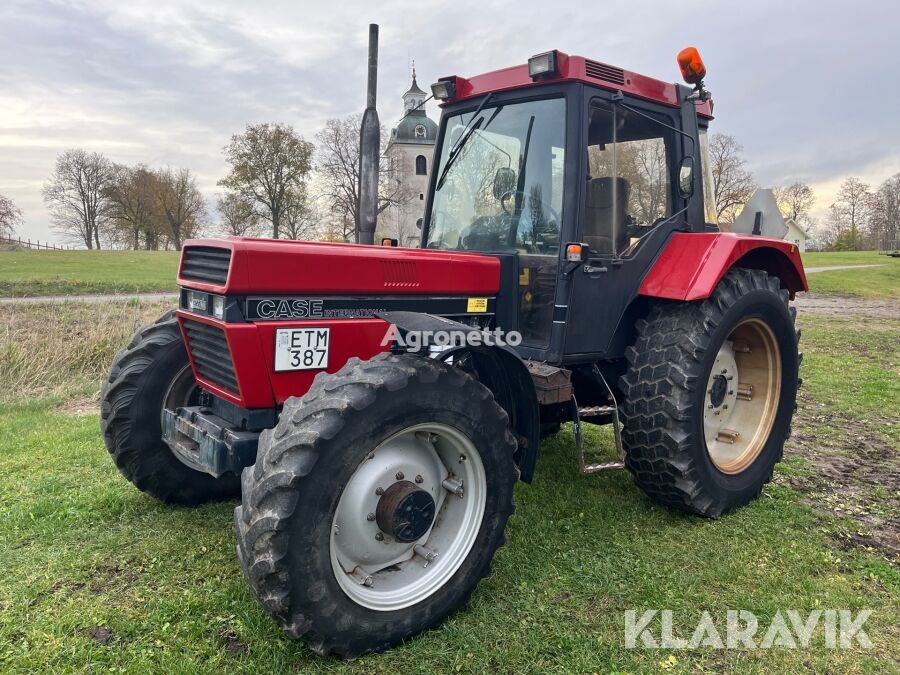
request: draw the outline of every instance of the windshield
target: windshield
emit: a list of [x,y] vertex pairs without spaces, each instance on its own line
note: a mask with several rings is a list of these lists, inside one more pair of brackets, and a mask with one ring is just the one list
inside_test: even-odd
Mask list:
[[438,167],[429,228],[425,246],[429,248],[486,251],[514,251],[537,254],[556,254],[559,246],[564,177],[565,117],[565,101],[560,98],[501,105],[486,105],[473,120],[473,111],[448,117]]

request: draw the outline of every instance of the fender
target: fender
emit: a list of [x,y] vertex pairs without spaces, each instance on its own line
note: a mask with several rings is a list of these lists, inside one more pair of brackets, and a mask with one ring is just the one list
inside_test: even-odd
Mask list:
[[[506,346],[483,344],[479,346],[460,346],[446,349],[434,356],[439,360],[456,359],[467,354],[478,380],[492,392],[496,401],[508,414],[510,427],[518,446],[514,459],[519,467],[521,480],[530,483],[534,473],[540,440],[540,412],[533,379],[525,363],[517,353]],[[377,317],[395,326],[402,333],[413,331],[426,331],[433,337],[440,334],[450,336],[474,332],[481,333],[481,329],[438,316],[413,312],[396,311],[376,313]]]
[[725,273],[734,266],[752,269],[761,269],[780,279],[781,286],[789,291],[792,300],[797,292],[809,290],[797,245],[789,242],[752,235],[718,232],[714,233],[677,233],[673,235],[640,286],[639,295],[681,301],[701,300],[709,297]]

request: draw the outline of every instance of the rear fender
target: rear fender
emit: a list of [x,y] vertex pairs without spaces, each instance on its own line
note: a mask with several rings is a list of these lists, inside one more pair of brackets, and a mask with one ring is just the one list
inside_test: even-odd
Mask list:
[[754,236],[720,232],[716,233],[676,233],[670,240],[640,286],[639,295],[681,301],[701,300],[709,297],[723,276],[733,267],[763,270],[779,279],[782,287],[789,291],[792,299],[797,292],[809,290],[797,245],[785,241]]

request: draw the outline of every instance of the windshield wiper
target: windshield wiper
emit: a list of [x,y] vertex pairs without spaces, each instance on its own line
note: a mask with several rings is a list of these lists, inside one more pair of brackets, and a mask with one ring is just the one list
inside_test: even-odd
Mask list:
[[[451,167],[460,154],[462,149],[477,129],[481,127],[484,118],[482,118],[475,122],[476,119],[488,102],[494,98],[494,92],[487,95],[475,111],[464,129],[460,138],[449,152],[447,162],[439,177],[435,190],[437,191],[442,187]],[[498,114],[502,106],[499,106],[492,115],[491,120]]]

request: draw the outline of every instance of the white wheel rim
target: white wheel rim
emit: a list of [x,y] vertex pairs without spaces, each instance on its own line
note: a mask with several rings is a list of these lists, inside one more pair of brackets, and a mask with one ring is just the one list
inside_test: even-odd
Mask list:
[[[345,594],[356,603],[376,611],[394,611],[419,603],[434,594],[446,584],[468,557],[479,533],[485,510],[487,491],[485,470],[478,450],[465,434],[449,425],[428,423],[409,427],[387,439],[368,455],[351,477],[342,493],[333,519],[330,541],[330,556],[335,577]],[[380,529],[370,514],[375,514],[381,497],[377,490],[385,490],[399,481],[408,481],[432,496],[435,504],[435,519],[425,534],[413,542],[402,542]],[[449,490],[461,484],[461,496]],[[423,556],[437,555],[430,561]]]
[[726,474],[737,474],[749,468],[760,454],[773,428],[781,390],[781,358],[777,341],[770,327],[760,319],[747,319],[736,325],[718,352],[707,383],[704,405],[704,436],[709,457],[718,470]]

